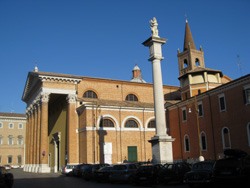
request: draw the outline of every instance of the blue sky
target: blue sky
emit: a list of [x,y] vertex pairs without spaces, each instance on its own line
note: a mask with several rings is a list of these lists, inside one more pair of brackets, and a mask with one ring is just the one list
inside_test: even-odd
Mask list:
[[222,71],[226,75],[233,79],[250,73],[250,0],[141,0],[0,0],[0,84],[1,88],[0,97],[0,112],[6,112],[25,113],[26,104],[21,100],[28,72],[33,70],[36,65],[40,71],[60,73],[120,80],[130,80],[132,76],[132,69],[137,64],[142,71],[143,79],[147,82],[152,83],[152,69],[151,64],[148,60],[149,56],[149,49],[141,44],[151,36],[149,20],[156,16],[158,23],[159,36],[167,39],[167,43],[163,46],[163,53],[164,59],[161,65],[164,85],[170,85],[179,86],[178,75],[177,49],[183,50],[185,21],[187,17],[197,49],[200,45],[203,47],[206,67]]

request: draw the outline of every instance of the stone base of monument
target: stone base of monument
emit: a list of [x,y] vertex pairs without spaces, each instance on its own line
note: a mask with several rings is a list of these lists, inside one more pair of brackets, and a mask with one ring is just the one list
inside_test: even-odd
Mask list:
[[152,145],[152,162],[155,164],[164,164],[169,162],[173,162],[172,141],[173,143],[174,139],[170,136],[166,135],[161,135],[163,136],[156,136],[152,137],[149,141]]

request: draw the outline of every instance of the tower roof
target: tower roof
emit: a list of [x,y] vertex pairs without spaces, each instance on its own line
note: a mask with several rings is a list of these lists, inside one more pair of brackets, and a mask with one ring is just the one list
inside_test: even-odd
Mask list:
[[187,20],[186,19],[185,31],[184,42],[184,46],[183,51],[185,51],[189,49],[189,48],[192,49],[196,49],[194,41],[192,35],[189,25]]

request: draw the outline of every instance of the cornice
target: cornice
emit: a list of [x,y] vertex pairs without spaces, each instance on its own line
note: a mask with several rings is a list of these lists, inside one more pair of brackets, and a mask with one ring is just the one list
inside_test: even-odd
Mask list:
[[39,75],[39,79],[43,82],[46,81],[57,82],[61,82],[72,83],[77,84],[83,79],[79,79],[67,77],[63,77],[51,76],[43,75]]

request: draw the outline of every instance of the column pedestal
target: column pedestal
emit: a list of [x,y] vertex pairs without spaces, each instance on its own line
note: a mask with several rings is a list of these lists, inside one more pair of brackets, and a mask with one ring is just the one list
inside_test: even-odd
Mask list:
[[152,137],[149,141],[151,143],[152,147],[152,151],[153,155],[152,158],[152,162],[155,164],[164,164],[169,162],[173,162],[172,141],[173,143],[174,139],[171,136],[165,135],[161,136],[156,136]]

